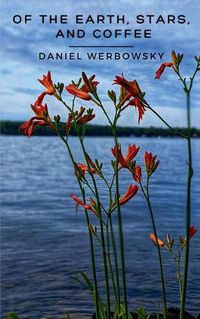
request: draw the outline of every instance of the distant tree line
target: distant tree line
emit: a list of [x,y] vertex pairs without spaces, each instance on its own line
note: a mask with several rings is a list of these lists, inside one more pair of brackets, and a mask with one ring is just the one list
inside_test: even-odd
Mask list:
[[[139,137],[143,136],[148,137],[173,137],[177,136],[176,129],[181,130],[185,134],[187,134],[187,128],[174,128],[175,130],[174,132],[167,128],[159,128],[150,126],[152,127],[118,127],[118,136],[124,137],[135,136]],[[84,131],[84,136],[112,136],[112,132],[110,127],[105,125],[106,126],[100,125],[87,125]],[[16,121],[0,121],[1,131],[1,135],[22,135],[22,132],[19,130],[19,126],[23,123]],[[37,127],[34,135],[41,136],[51,136],[56,134],[46,127]],[[191,135],[194,137],[200,137],[200,129],[195,128],[191,128]],[[64,132],[65,123],[60,123],[60,127]],[[72,130],[71,135],[76,136],[77,134],[75,130]]]

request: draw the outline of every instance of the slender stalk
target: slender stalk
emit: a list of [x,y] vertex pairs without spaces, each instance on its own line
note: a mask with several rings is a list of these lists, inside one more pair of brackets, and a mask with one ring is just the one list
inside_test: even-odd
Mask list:
[[[128,311],[127,294],[126,285],[125,264],[124,247],[123,230],[121,214],[121,210],[119,202],[119,188],[118,167],[118,156],[116,153],[116,167],[115,172],[116,192],[117,199],[118,225],[119,231],[120,247],[120,251],[122,275],[122,284],[124,301],[125,311],[125,318],[128,319]],[[117,112],[117,108],[116,108],[114,121],[112,122],[109,117],[100,100],[97,94],[95,96],[98,101],[100,106],[108,121],[111,126],[113,134],[116,149],[118,147],[118,143],[117,136],[116,127],[118,116]],[[113,181],[114,183],[114,178]]]
[[146,199],[148,208],[150,213],[153,229],[154,234],[156,239],[156,245],[158,254],[160,270],[161,282],[162,286],[163,298],[163,308],[164,312],[163,313],[164,319],[167,319],[167,304],[166,291],[164,277],[163,265],[161,252],[160,249],[159,242],[158,244],[157,230],[154,216],[150,200],[149,189],[149,177],[147,177],[147,181],[146,194],[143,187],[141,183],[141,188],[144,195]]
[[182,282],[180,268],[180,256],[179,254],[178,259],[176,262],[177,272],[178,283],[179,289],[180,300],[181,302],[182,296]]
[[[111,210],[112,202],[112,188],[115,176],[115,172],[114,171],[111,184],[108,183],[104,176],[102,176],[105,182],[108,189],[109,195],[109,200],[110,204],[108,214],[108,225],[110,226],[110,230],[111,242],[114,259],[114,263],[116,280],[115,286],[116,292],[116,301],[118,309],[118,312],[120,312],[120,293],[119,276],[118,261],[116,245],[114,231],[112,221],[112,208]],[[107,236],[107,240],[109,248],[110,248],[109,236]],[[110,258],[110,252],[108,255],[108,258]],[[113,281],[113,288],[114,286],[114,279]]]
[[[95,257],[93,241],[92,235],[89,227],[90,223],[89,216],[87,210],[88,209],[85,209],[86,219],[89,235],[90,246],[91,256],[91,260],[93,276],[95,293],[95,304],[97,319],[101,319],[100,317],[99,310],[98,293],[98,289],[96,272],[96,268]],[[57,131],[58,136],[59,136],[64,143],[68,151],[70,157],[73,164],[75,164],[74,158],[68,143],[61,134]],[[82,194],[83,200],[84,202],[85,200],[85,195],[84,190],[81,184],[79,179],[77,178],[78,183]]]
[[186,232],[185,251],[184,268],[182,293],[181,302],[180,319],[184,319],[185,304],[186,300],[187,278],[188,274],[189,254],[189,231],[190,227],[191,211],[191,181],[193,173],[192,166],[192,159],[191,138],[191,131],[190,106],[190,91],[189,89],[186,93],[187,113],[187,119],[188,137],[187,141],[188,153],[188,167],[187,188],[186,203],[185,228]]
[[[86,186],[87,184],[87,186],[94,196],[96,197],[96,194],[92,187],[91,187],[89,183],[86,179],[84,180],[83,181],[83,182]],[[108,213],[106,209],[102,203],[100,202],[101,207],[104,212],[108,215]],[[106,224],[103,220],[102,218],[102,222],[104,223],[105,226]]]
[[110,270],[111,277],[113,288],[114,293],[116,302],[118,305],[118,298],[116,286],[114,275],[113,268],[111,260],[111,254],[110,239],[109,228],[109,224],[108,222],[106,228],[107,242],[107,246],[108,252],[107,256],[108,258],[108,262]]
[[[98,212],[100,216],[99,220],[100,222],[100,226],[101,238],[103,259],[104,264],[105,282],[106,290],[107,308],[107,318],[109,319],[110,315],[110,293],[109,282],[108,271],[107,260],[105,244],[105,240],[103,224],[102,217],[101,207],[99,195],[98,190],[94,176],[91,174],[92,181],[94,186],[95,194],[96,195]],[[84,156],[88,166],[90,166],[90,164],[88,162],[85,147],[83,141],[81,137],[77,126],[75,121],[75,125],[80,142]]]
[[[99,195],[95,179],[93,175],[94,174],[90,174],[94,187],[96,197],[97,201],[97,207],[100,218],[99,217],[100,225],[101,237],[103,260],[104,265],[105,281],[106,290],[107,308],[107,318],[109,319],[110,313],[110,294],[109,283],[108,272],[107,261],[105,245],[105,241],[103,224],[101,208],[101,203],[99,197]],[[84,144],[77,125],[76,120],[74,113],[75,97],[74,98],[72,104],[72,108],[69,107],[61,97],[61,101],[64,105],[72,114],[75,126],[78,136],[81,146],[85,159],[87,163],[88,167],[90,167],[90,165],[88,162],[87,155]]]
[[193,173],[192,164],[192,158],[191,135],[191,127],[190,104],[190,93],[192,89],[193,83],[193,82],[198,71],[200,71],[200,61],[197,61],[197,64],[195,70],[193,74],[190,78],[190,82],[188,86],[186,83],[186,79],[183,79],[179,71],[179,67],[176,72],[179,78],[183,85],[184,90],[186,94],[186,98],[187,120],[187,127],[188,131],[187,136],[188,160],[188,171],[187,184],[186,203],[185,226],[186,233],[185,250],[184,269],[183,280],[181,300],[180,319],[184,319],[184,316],[186,299],[187,279],[188,275],[189,253],[189,234],[191,214],[191,182]]
[[[101,239],[103,250],[102,248],[104,266],[105,280],[106,291],[107,307],[107,318],[109,319],[110,317],[110,296],[109,279],[108,274],[107,257],[105,251],[106,251],[105,244],[104,230],[103,225],[102,218],[101,218],[100,219],[100,223]],[[98,191],[94,177],[92,176],[95,189],[96,194],[98,211],[101,217],[102,217],[100,202]]]
[[187,136],[181,132],[181,131],[174,128],[167,123],[149,104],[147,104],[147,108],[151,110],[166,126],[173,132],[180,136],[181,137],[186,138],[187,140]]
[[110,215],[109,220],[110,225],[111,239],[112,245],[114,257],[115,268],[116,278],[116,286],[117,294],[118,306],[118,310],[120,310],[120,292],[119,275],[119,271],[118,262],[116,246],[114,231],[112,222],[112,218]]
[[[121,265],[122,271],[122,284],[124,301],[125,311],[125,318],[128,319],[128,312],[127,293],[126,284],[125,265],[124,247],[123,230],[122,219],[121,214],[121,210],[119,202],[119,187],[118,168],[118,157],[116,152],[116,190],[117,202],[117,206],[118,226],[119,230],[120,248]],[[118,148],[118,144],[116,128],[115,123],[112,125],[112,129],[115,143],[115,147]]]
[[[197,65],[193,74],[190,78],[190,82],[187,86],[186,79],[182,77],[179,70],[179,65],[175,71],[177,75],[183,86],[183,88],[186,94],[187,119],[187,127],[188,131],[186,136],[180,132],[176,132],[181,136],[187,140],[188,156],[188,163],[187,161],[188,168],[187,185],[186,202],[185,225],[186,236],[185,247],[184,271],[183,278],[183,284],[181,281],[181,294],[180,319],[184,319],[185,305],[186,299],[187,279],[188,275],[189,253],[189,234],[191,214],[191,182],[193,173],[192,164],[192,156],[191,137],[191,133],[190,98],[190,94],[196,74],[200,71],[200,61],[197,61]],[[159,114],[150,107],[147,102],[147,107],[164,123],[171,129],[174,130]]]
[[119,276],[119,272],[118,261],[116,245],[115,237],[112,220],[112,212],[111,208],[112,200],[112,188],[115,176],[115,171],[114,171],[111,183],[110,185],[106,182],[107,187],[109,192],[109,198],[110,204],[108,216],[108,220],[110,227],[111,241],[114,258],[115,269],[116,281],[117,300],[118,312],[120,312],[120,291]]
[[[107,318],[109,319],[110,317],[110,296],[109,279],[108,274],[107,259],[105,245],[104,229],[103,226],[102,218],[101,218],[100,219],[100,225],[101,237],[103,258],[104,265],[105,281],[106,290],[107,308]],[[100,217],[103,217],[102,216],[100,202],[98,191],[94,177],[92,176],[93,181],[96,195],[97,201],[98,213],[99,211]]]

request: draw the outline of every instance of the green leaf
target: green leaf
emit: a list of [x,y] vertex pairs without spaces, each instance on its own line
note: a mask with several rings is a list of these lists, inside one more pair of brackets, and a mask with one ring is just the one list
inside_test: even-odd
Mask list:
[[107,94],[109,98],[113,101],[114,104],[116,104],[116,93],[112,90],[110,91],[108,90]]
[[[125,305],[124,304],[120,304],[120,313],[118,315],[120,318],[125,319],[127,318],[126,314]],[[129,313],[128,314],[128,319],[133,319],[132,315]]]
[[136,307],[136,311],[138,314],[138,319],[149,319],[150,317],[151,316],[147,314],[145,308],[143,307],[138,307],[137,309]]
[[[77,281],[82,284],[84,280],[85,284],[90,291],[93,297],[94,302],[96,305],[96,295],[94,287],[92,283],[85,273],[83,272],[78,273],[80,274],[83,279],[83,281],[77,278],[73,278]],[[100,317],[101,319],[105,319],[107,318],[106,309],[99,295],[97,296],[98,300],[99,311]]]

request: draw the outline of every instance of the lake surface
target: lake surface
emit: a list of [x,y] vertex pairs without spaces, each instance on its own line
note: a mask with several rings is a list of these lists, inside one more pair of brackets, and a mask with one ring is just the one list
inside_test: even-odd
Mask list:
[[[88,241],[84,213],[81,209],[77,212],[70,196],[72,192],[80,195],[64,144],[55,137],[38,137],[28,138],[21,136],[1,136],[2,154],[2,253],[3,257],[2,268],[2,316],[9,311],[16,311],[23,319],[62,318],[65,311],[81,316],[86,316],[93,311],[92,301],[87,289],[79,285],[73,278],[79,271],[83,271],[90,276],[90,265]],[[186,181],[185,173],[187,169],[186,160],[186,142],[180,139],[138,138],[120,138],[125,150],[128,144],[135,144],[142,147],[138,159],[142,164],[144,150],[151,151],[156,154],[161,161],[158,169],[152,178],[151,193],[153,207],[155,212],[159,235],[162,239],[168,231],[174,239],[178,239],[184,232],[185,197]],[[123,206],[123,224],[125,233],[127,281],[130,309],[134,309],[138,305],[148,306],[148,310],[158,310],[161,299],[161,293],[156,250],[149,238],[149,234],[152,230],[149,214],[142,195],[140,191],[127,205]],[[188,310],[198,313],[200,306],[200,230],[191,241],[191,261],[189,269],[188,292],[187,300]],[[200,229],[200,140],[196,138],[193,143],[194,177],[192,181],[192,224]],[[113,138],[85,138],[87,149],[92,158],[97,157],[104,163],[105,174],[109,177],[111,173],[110,164],[112,157],[110,150],[113,145]],[[172,263],[168,253],[163,251],[167,282],[167,289],[170,305],[177,305],[178,293],[176,281],[175,267]],[[71,140],[77,162],[82,160],[78,139],[74,136]],[[127,173],[121,177],[121,194],[127,189],[127,185],[132,181]],[[107,196],[104,185],[100,183],[101,196],[104,202]],[[100,260],[99,262],[99,285],[103,286]]]

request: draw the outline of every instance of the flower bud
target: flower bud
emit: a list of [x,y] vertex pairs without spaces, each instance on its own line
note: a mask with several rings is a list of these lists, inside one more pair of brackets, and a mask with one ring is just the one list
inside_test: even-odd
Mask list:
[[89,229],[92,235],[95,236],[97,235],[97,227],[92,225],[93,224],[89,224]]

